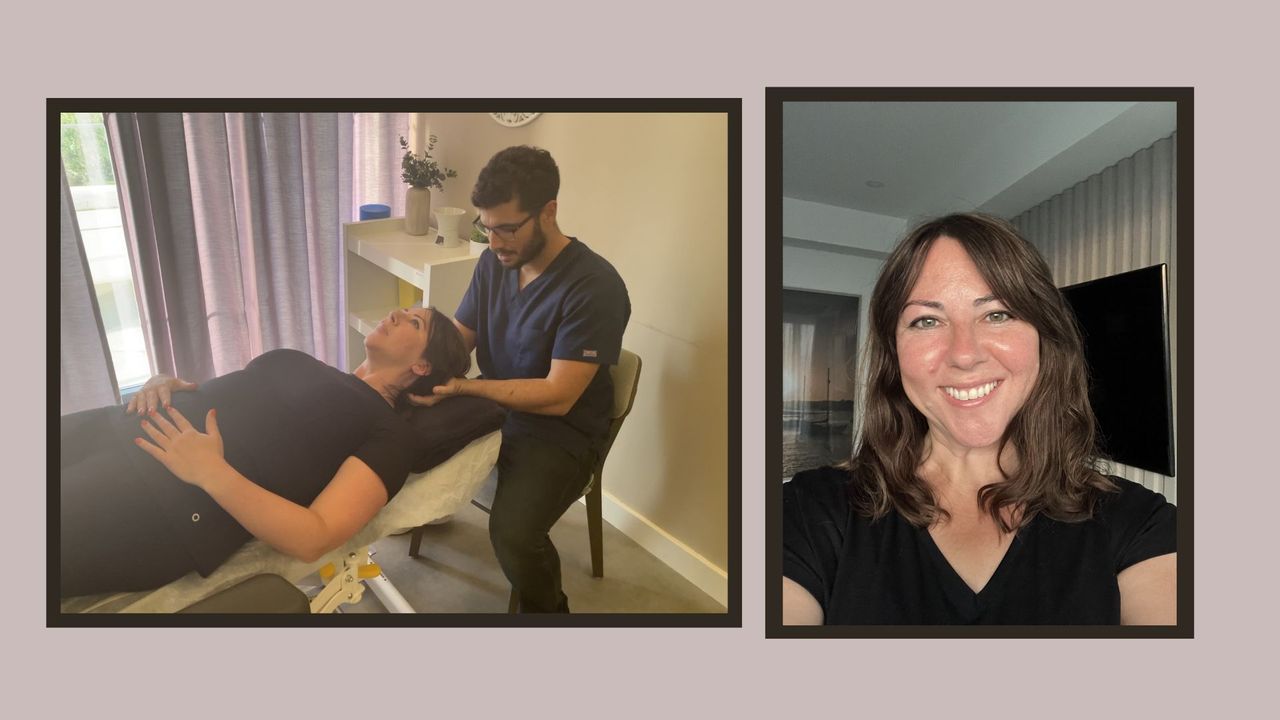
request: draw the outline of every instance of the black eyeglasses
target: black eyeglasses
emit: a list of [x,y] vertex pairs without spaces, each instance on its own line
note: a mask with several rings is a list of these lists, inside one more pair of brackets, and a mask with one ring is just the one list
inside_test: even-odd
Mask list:
[[518,223],[497,225],[492,227],[484,225],[480,220],[478,215],[473,221],[473,226],[486,235],[495,234],[499,237],[505,239],[510,239],[522,227],[539,214],[544,205]]

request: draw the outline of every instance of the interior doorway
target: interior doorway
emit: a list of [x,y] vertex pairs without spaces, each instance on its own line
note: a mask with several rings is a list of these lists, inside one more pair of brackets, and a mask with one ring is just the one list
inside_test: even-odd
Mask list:
[[859,311],[860,297],[821,292],[783,289],[783,471],[785,480],[802,470],[843,462],[849,458],[852,448],[854,402],[856,395]]

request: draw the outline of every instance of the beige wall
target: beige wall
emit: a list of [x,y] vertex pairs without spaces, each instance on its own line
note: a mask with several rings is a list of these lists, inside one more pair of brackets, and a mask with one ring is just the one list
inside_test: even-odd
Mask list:
[[722,570],[728,567],[727,389],[728,348],[727,259],[728,239],[727,117],[713,114],[595,114],[547,113],[523,128],[502,128],[485,114],[426,114],[421,116],[438,139],[435,157],[459,173],[432,202],[468,209],[467,222],[475,216],[468,197],[480,168],[498,149],[517,144],[532,144],[549,150],[561,169],[559,220],[562,231],[578,238],[617,267],[628,288],[633,312],[622,344],[642,357],[643,367],[635,407],[609,456],[603,490]]

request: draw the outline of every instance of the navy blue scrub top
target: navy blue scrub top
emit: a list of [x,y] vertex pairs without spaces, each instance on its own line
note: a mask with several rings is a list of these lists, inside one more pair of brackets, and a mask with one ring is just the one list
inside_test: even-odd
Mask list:
[[[617,364],[631,308],[625,284],[613,266],[574,237],[570,242],[540,275],[520,290],[518,269],[505,269],[489,249],[481,255],[470,285],[456,313],[457,321],[477,333],[477,362],[485,379],[547,378],[553,358],[608,365]],[[559,417],[515,411],[510,412],[503,430],[505,435],[528,435],[557,444],[580,458],[607,434],[613,391],[610,373],[601,368],[567,415]]]

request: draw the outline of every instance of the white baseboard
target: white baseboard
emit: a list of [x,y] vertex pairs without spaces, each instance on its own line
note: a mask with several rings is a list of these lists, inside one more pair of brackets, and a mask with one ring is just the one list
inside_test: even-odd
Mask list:
[[718,602],[722,606],[727,608],[728,596],[728,583],[726,571],[715,565],[633,509],[606,491],[602,495],[602,511],[603,519]]

